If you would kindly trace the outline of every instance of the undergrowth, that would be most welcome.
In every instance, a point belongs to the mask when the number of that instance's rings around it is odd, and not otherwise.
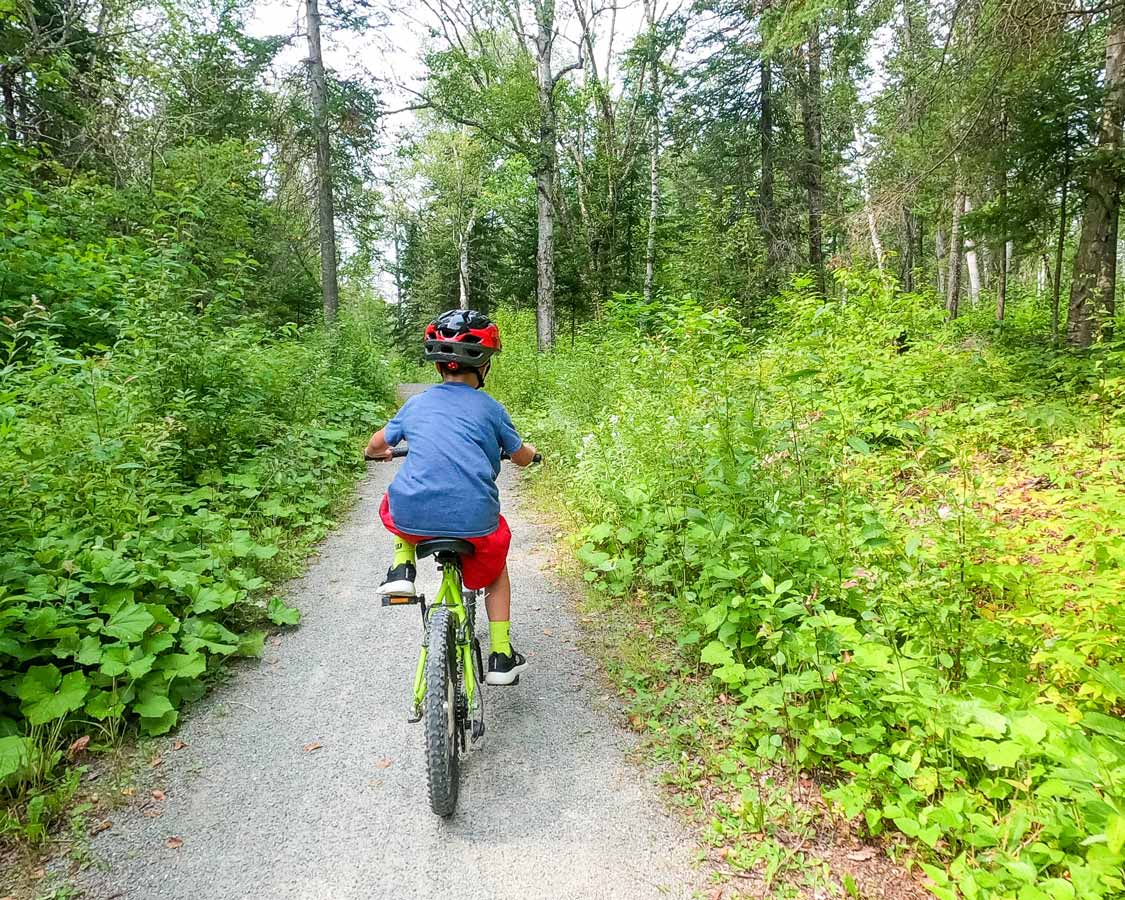
[[[1017,303],[1003,335],[972,317],[947,325],[934,299],[896,292],[871,275],[840,273],[848,302],[821,301],[799,284],[776,302],[776,327],[764,335],[742,329],[727,311],[684,300],[647,306],[635,298],[619,298],[605,322],[585,329],[550,358],[537,357],[528,318],[503,320],[506,351],[489,382],[557,462],[553,484],[575,526],[577,552],[593,590],[642,605],[665,649],[624,672],[654,739],[672,748],[690,732],[722,736],[724,767],[710,774],[729,796],[715,830],[763,831],[760,771],[769,766],[818,777],[834,810],[863,833],[919,851],[931,890],[940,897],[1101,898],[1125,892],[1125,694],[1122,447],[1123,351],[1116,344],[1083,356],[1049,350],[1032,337],[1040,323]],[[683,720],[682,695],[702,679],[711,700],[697,723]]]

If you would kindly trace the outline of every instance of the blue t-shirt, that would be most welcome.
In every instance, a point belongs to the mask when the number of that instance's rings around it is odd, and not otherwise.
[[[504,406],[484,392],[461,382],[445,382],[409,399],[385,428],[385,440],[392,446],[406,439],[410,452],[388,489],[390,512],[395,525],[404,533],[422,536],[477,537],[491,534],[499,526],[499,494],[495,481],[500,471],[500,448],[511,454],[523,445]]]

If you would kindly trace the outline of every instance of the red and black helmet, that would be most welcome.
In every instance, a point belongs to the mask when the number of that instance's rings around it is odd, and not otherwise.
[[[484,366],[492,355],[502,350],[498,327],[483,313],[473,310],[452,309],[441,314],[426,327],[424,343],[426,361],[453,364],[451,368],[458,366],[477,368]]]

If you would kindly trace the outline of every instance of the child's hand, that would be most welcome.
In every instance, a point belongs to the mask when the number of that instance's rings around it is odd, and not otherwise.
[[[364,459],[368,461],[390,461],[393,457],[393,451],[389,448],[385,452],[372,455],[373,454],[365,453]]]

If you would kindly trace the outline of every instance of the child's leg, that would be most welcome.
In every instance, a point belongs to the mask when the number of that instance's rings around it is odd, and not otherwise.
[[[416,564],[416,549],[414,544],[408,542],[398,535],[394,535],[394,557],[392,565],[394,567],[407,563],[412,564]]]
[[[494,582],[485,589],[486,595],[485,601],[490,625],[490,651],[507,655],[511,655],[510,634],[510,611],[511,589],[508,571],[506,565]]]

